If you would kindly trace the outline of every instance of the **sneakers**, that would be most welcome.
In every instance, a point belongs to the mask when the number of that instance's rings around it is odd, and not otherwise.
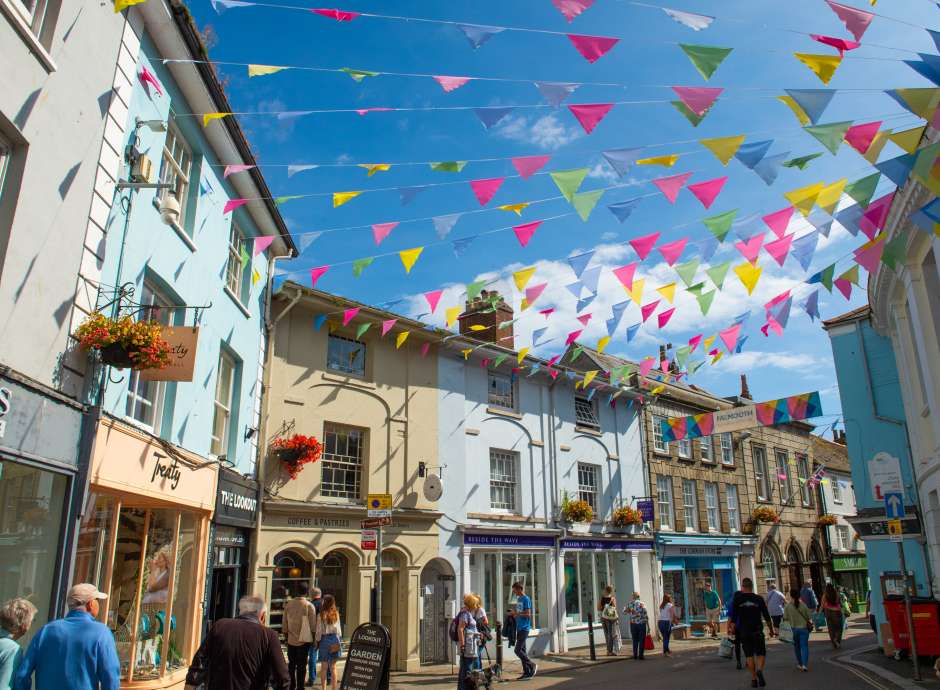
[[[528,677],[533,679],[536,675],[538,669],[538,665],[533,663],[531,672]]]
[[[757,688],[758,686],[758,682],[756,679],[752,679],[751,683],[751,687],[753,688]]]
[[[757,671],[758,683],[759,687],[764,687],[766,686],[766,682],[762,671]]]

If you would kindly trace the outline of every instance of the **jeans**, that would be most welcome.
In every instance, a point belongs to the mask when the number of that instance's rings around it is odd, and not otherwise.
[[[459,668],[457,690],[464,690],[466,678],[467,679],[474,664],[476,657],[468,657],[461,655],[460,658],[460,664]]]
[[[516,636],[516,640],[514,652],[521,662],[523,667],[523,674],[527,676],[532,675],[535,666],[529,657],[526,651],[526,641],[530,630],[521,630],[517,629]]]
[[[290,678],[290,690],[301,690],[304,686],[305,681],[310,644],[303,644],[299,645],[287,645],[288,657],[288,667]]]
[[[792,630],[793,638],[793,647],[798,666],[805,666],[808,664],[809,652],[809,630],[804,627],[800,628],[795,628]]]
[[[618,619],[610,620],[601,618],[605,638],[607,655],[618,654],[620,646],[620,624]]]
[[[317,645],[311,645],[308,655],[308,676],[311,682],[316,680],[316,667],[318,660],[318,649]]]
[[[672,622],[660,620],[658,623],[658,628],[663,640],[663,651],[665,655],[670,652],[669,644],[672,628]]]
[[[645,645],[645,640],[647,632],[647,625],[643,623],[638,624],[630,622],[630,631],[632,642],[633,658],[644,659]]]
[[[770,615],[775,629],[779,630],[780,626],[783,617],[781,613],[781,615]]]

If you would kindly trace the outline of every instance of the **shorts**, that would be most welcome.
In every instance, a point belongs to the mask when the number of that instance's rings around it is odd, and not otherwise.
[[[743,651],[745,657],[766,656],[766,649],[765,638],[762,632],[754,633],[739,633],[738,638],[740,640]]]
[[[716,624],[716,625],[720,623],[720,609],[706,609],[706,620],[708,624]]]

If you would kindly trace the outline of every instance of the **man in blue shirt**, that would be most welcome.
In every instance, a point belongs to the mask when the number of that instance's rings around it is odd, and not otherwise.
[[[108,598],[91,583],[76,584],[68,591],[67,602],[69,612],[65,618],[49,622],[34,637],[15,676],[12,690],[32,690],[31,678],[35,671],[35,690],[118,690],[120,685],[120,665],[112,633],[106,626],[95,619],[99,611],[99,600]]]
[[[538,666],[531,661],[526,651],[526,641],[532,626],[532,601],[524,592],[524,586],[521,582],[517,582],[512,585],[513,594],[516,598],[515,610],[511,612],[516,624],[516,643],[513,651],[522,663],[523,673],[519,680],[535,677]]]
[[[812,586],[813,582],[810,580],[805,582],[803,588],[801,589],[800,596],[801,601],[809,608],[811,612],[817,610],[819,606],[815,593]]]

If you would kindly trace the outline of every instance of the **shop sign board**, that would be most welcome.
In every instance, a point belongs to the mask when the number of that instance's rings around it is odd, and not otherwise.
[[[377,550],[377,530],[373,529],[361,529],[361,550]]]
[[[833,571],[867,570],[867,556],[848,556],[846,557],[833,557],[832,561]]]
[[[652,550],[653,546],[652,540],[613,540],[591,539],[564,539],[560,541],[560,548],[568,550]]]
[[[669,544],[662,545],[662,557],[690,556],[712,556],[716,557],[725,556],[734,556],[738,555],[742,552],[742,548],[741,544],[709,545]]]
[[[9,449],[60,462],[72,466],[78,465],[78,449],[83,415],[77,405],[71,405],[44,394],[15,380],[0,376],[0,444]]]
[[[367,498],[367,517],[374,518],[391,517],[392,505],[392,498],[390,494],[369,494]]]
[[[169,344],[170,352],[170,364],[160,369],[145,369],[140,371],[140,379],[148,381],[169,381],[192,382],[197,352],[199,328],[184,326],[164,326],[161,332],[161,337]]]
[[[226,469],[221,469],[218,481],[218,491],[214,520],[219,523],[242,527],[251,528],[256,524],[258,505],[258,488],[256,483],[246,479],[236,473]]]
[[[874,500],[881,502],[885,500],[886,493],[900,493],[903,497],[903,481],[901,473],[899,459],[885,452],[879,452],[868,463],[868,471]]]
[[[555,547],[555,536],[539,535],[496,534],[464,534],[463,543],[466,545],[508,547]]]
[[[390,636],[388,630],[384,626],[374,623],[365,623],[356,628],[351,637],[339,690],[389,690]]]
[[[636,506],[637,510],[639,511],[644,522],[654,522],[654,503],[652,499],[642,499],[637,501]]]

